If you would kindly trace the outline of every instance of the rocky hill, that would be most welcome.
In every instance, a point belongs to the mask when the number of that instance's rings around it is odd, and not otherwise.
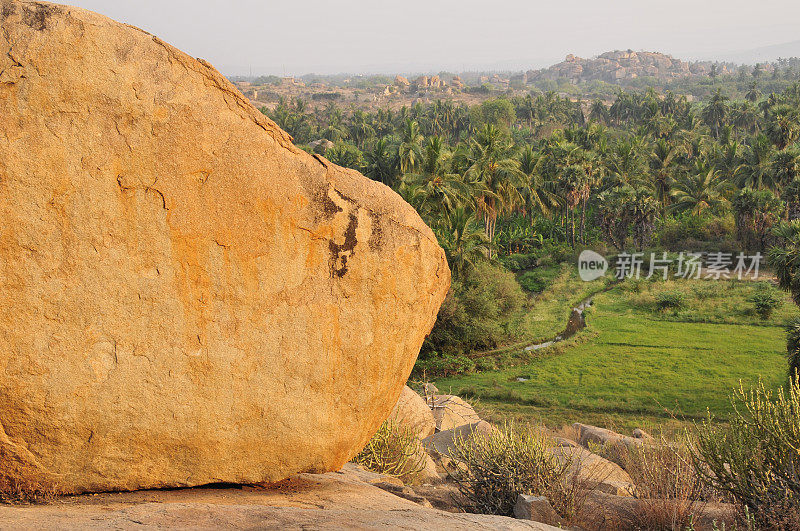
[[[586,59],[571,54],[562,62],[545,69],[527,72],[529,81],[548,79],[554,80],[563,78],[575,82],[599,80],[611,83],[643,77],[654,77],[660,79],[671,79],[699,75],[708,75],[712,71],[713,62],[699,62],[689,63],[658,52],[639,52],[629,50],[606,52],[594,58]],[[729,65],[718,65],[717,73],[722,74],[729,73]]]

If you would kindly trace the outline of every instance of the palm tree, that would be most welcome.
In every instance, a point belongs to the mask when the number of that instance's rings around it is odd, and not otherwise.
[[[471,140],[469,158],[471,163],[465,174],[465,180],[472,186],[478,212],[483,215],[486,235],[490,242],[494,241],[497,218],[503,212],[511,211],[520,199],[519,186],[524,176],[520,170],[519,163],[512,155],[511,150],[512,146],[505,134],[492,124],[486,124],[475,139]]]
[[[396,179],[398,162],[397,157],[393,154],[389,143],[384,137],[374,142],[371,150],[364,153],[365,165],[365,174],[372,179],[383,183],[389,186],[394,186]]]
[[[795,304],[800,305],[800,219],[782,223],[775,228],[773,233],[780,243],[769,250],[768,257],[768,262],[774,268],[780,287],[790,293]],[[800,319],[795,318],[787,327],[787,352],[791,376],[795,376],[796,372],[800,369]]]
[[[422,145],[423,137],[417,122],[409,118],[405,121],[403,130],[401,136],[401,142],[398,148],[398,152],[400,169],[402,173],[412,173],[420,163],[422,158]]]
[[[365,112],[357,109],[353,111],[349,128],[351,137],[359,148],[363,148],[365,140],[374,135],[374,129],[369,125]]]
[[[643,172],[643,163],[640,151],[640,147],[642,143],[641,139],[620,140],[614,147],[608,158],[607,164],[608,164],[609,175],[616,184],[634,184],[640,179]]]
[[[444,174],[449,154],[442,140],[439,136],[433,136],[427,140],[424,147],[421,168],[423,173],[429,175],[439,175]]]
[[[609,113],[608,108],[603,101],[598,99],[593,102],[591,106],[590,111],[589,117],[591,121],[593,121],[605,124],[608,123],[609,117]]]
[[[773,148],[771,143],[765,134],[759,134],[752,138],[750,143],[745,151],[743,163],[737,169],[735,173],[737,184],[742,188],[746,188],[759,189],[765,187],[771,188],[774,187],[772,168],[771,164]]]
[[[711,128],[715,138],[719,138],[719,132],[723,125],[728,114],[728,109],[725,102],[728,98],[722,94],[721,89],[718,88],[709,102],[702,111],[701,115],[705,123]]]
[[[745,99],[752,103],[757,102],[761,96],[761,92],[758,88],[758,81],[753,81],[750,86],[749,90],[745,95]]]
[[[660,208],[658,201],[654,198],[650,189],[646,187],[638,187],[633,189],[633,193],[631,194],[626,206],[626,216],[630,218],[633,240],[634,244],[638,250],[642,250],[648,242],[655,229],[655,224]]]
[[[478,224],[473,213],[462,207],[458,207],[447,214],[439,225],[434,229],[438,239],[447,256],[448,262],[452,268],[453,276],[457,278],[462,277],[465,270],[481,259],[489,256],[490,243],[486,237],[484,230]]]
[[[797,141],[800,136],[800,122],[798,118],[798,112],[793,106],[782,104],[771,107],[765,131],[768,137],[779,150],[783,150],[789,145]]]
[[[778,152],[773,157],[771,162],[772,166],[773,179],[778,189],[785,190],[788,185],[800,177],[800,149],[796,148],[789,148]]]
[[[760,128],[760,123],[758,109],[753,105],[747,102],[741,102],[739,103],[733,103],[730,108],[730,118],[731,124],[737,128],[742,129],[751,134],[755,134],[759,132]]]
[[[693,174],[685,176],[677,181],[671,194],[674,200],[668,210],[677,212],[688,211],[698,216],[708,210],[715,212],[720,210],[729,203],[726,196],[730,188],[729,182],[722,179],[717,171],[713,168],[704,173]]]
[[[469,188],[464,182],[460,175],[448,172],[448,161],[450,155],[439,137],[432,137],[426,143],[420,168],[422,172],[404,174],[401,185],[401,193],[419,212],[432,221],[448,213],[458,206],[462,206],[469,194]]]
[[[669,205],[671,184],[679,153],[679,149],[663,139],[658,139],[653,145],[650,154],[650,167],[653,172],[653,185],[656,195],[662,206],[662,210]]]
[[[590,187],[590,178],[583,165],[575,164],[564,167],[561,176],[561,187],[565,192],[566,205],[568,210],[572,215],[568,221],[570,226],[571,244],[574,249],[576,243],[575,236],[575,208],[588,198]]]
[[[532,129],[536,111],[536,107],[533,100],[531,94],[527,94],[520,102],[518,106],[518,117],[526,121],[528,125],[528,129]]]
[[[520,170],[525,177],[525,181],[521,187],[520,194],[522,196],[525,214],[530,216],[532,222],[534,213],[539,213],[547,215],[550,213],[550,209],[558,204],[558,198],[547,187],[542,176],[538,170],[540,159],[539,155],[534,151],[532,146],[527,145],[521,153],[519,158]]]

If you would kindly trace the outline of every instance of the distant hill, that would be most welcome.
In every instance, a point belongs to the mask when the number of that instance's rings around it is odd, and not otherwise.
[[[662,53],[642,51],[621,51],[617,50],[604,53],[594,58],[586,59],[571,54],[562,62],[545,69],[527,72],[528,80],[533,81],[541,79],[568,79],[573,82],[599,80],[613,83],[643,77],[654,77],[660,79],[672,79],[697,75],[701,76],[710,74],[713,63],[709,61],[687,62]],[[717,67],[720,74],[728,73],[732,65],[721,64]]]
[[[780,58],[800,57],[800,40],[791,42],[728,53],[720,55],[717,59],[723,61],[727,61],[742,64],[747,64],[752,65],[757,63],[772,62]]]

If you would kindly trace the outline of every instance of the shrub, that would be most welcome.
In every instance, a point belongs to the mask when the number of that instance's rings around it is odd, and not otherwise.
[[[528,271],[521,275],[519,279],[519,283],[525,290],[536,293],[540,293],[547,287],[547,283],[536,271]]]
[[[761,318],[765,320],[769,318],[775,309],[781,306],[783,302],[780,292],[765,282],[761,282],[754,295],[750,297],[749,301],[753,303],[756,312]]]
[[[549,449],[549,445],[543,434],[530,430],[515,430],[512,424],[488,433],[477,433],[465,438],[457,438],[449,456],[458,464],[454,468],[453,474],[465,501],[465,509],[477,513],[512,516],[517,497],[521,494],[546,496],[561,517],[570,518],[576,513],[577,490],[576,483],[569,481],[570,461],[559,462]]]
[[[663,311],[670,309],[678,310],[685,307],[685,301],[683,293],[676,291],[666,291],[658,294],[656,297],[656,310]]]
[[[633,278],[627,279],[621,284],[621,289],[627,292],[632,293],[641,293],[645,287],[645,280],[641,278]]]
[[[728,494],[736,501],[742,512],[751,515],[757,524],[766,528],[795,529],[800,528],[800,483],[797,478],[800,467],[800,383],[795,374],[791,379],[788,392],[780,389],[775,393],[765,389],[763,383],[746,392],[741,385],[731,397],[735,412],[728,428],[715,425],[710,417],[698,430],[698,437],[693,449],[694,470],[709,484],[720,491]]]
[[[512,271],[519,271],[529,269],[536,266],[541,253],[531,253],[525,254],[519,253],[499,257],[499,261],[507,268]]]
[[[475,371],[477,367],[476,362],[461,354],[453,355],[446,354],[442,355],[436,352],[431,352],[417,360],[414,370],[414,374],[418,376],[424,376],[428,378],[448,377],[453,375],[469,373]],[[487,370],[482,368],[481,370]]]
[[[13,504],[27,504],[46,503],[52,500],[60,494],[58,487],[54,484],[48,484],[37,481],[24,478],[0,477],[0,504],[4,503]]]
[[[704,301],[715,297],[718,293],[718,289],[716,285],[710,282],[708,283],[704,283],[694,288],[694,294],[697,300]]]
[[[426,342],[424,352],[432,350],[449,353],[496,348],[502,342],[517,337],[525,303],[527,298],[513,274],[501,266],[486,262],[482,262],[464,272],[464,277],[453,281],[450,291],[441,308],[434,328]],[[428,358],[427,354],[423,353],[422,359]]]
[[[381,426],[377,432],[353,460],[353,462],[371,471],[399,478],[405,483],[413,482],[416,477],[424,468],[426,455],[420,446],[418,437],[410,430],[397,424],[396,422],[387,420]]]
[[[661,246],[668,250],[676,252],[691,250],[699,252],[706,251],[715,251],[732,252],[740,250],[735,238],[736,233],[733,216],[727,215],[721,217],[701,216],[683,214],[676,217],[668,217],[663,220],[656,239]]]

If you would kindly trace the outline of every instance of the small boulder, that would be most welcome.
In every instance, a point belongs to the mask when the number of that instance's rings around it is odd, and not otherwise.
[[[542,496],[535,496],[520,494],[517,499],[514,509],[514,515],[516,519],[531,520],[555,526],[560,525],[560,518],[546,497]]]
[[[583,484],[587,487],[611,494],[622,496],[630,496],[634,489],[633,481],[629,474],[618,465],[581,447],[567,447],[557,446],[549,449],[560,463],[566,460],[571,463],[568,477]]]
[[[327,150],[332,148],[336,145],[333,142],[327,139],[319,139],[314,141],[313,141],[308,144],[311,149],[316,153],[324,155]]]
[[[623,445],[626,447],[641,445],[644,441],[642,439],[623,435],[608,429],[577,423],[572,425],[577,434],[579,444],[587,448],[592,444],[603,445]]]
[[[449,395],[434,395],[430,404],[436,424],[437,431],[445,431],[465,425],[477,423],[481,420],[479,416],[469,404],[457,396]]]
[[[423,455],[423,468],[418,473],[411,483],[416,485],[431,484],[436,484],[441,483],[442,479],[438,473],[436,464],[432,457],[426,452],[422,446],[420,446],[417,455]]]
[[[399,486],[394,483],[388,482],[380,482],[378,483],[374,483],[373,485],[387,492],[389,492],[397,496],[413,502],[424,507],[433,508],[432,504],[424,497],[419,495],[410,487],[401,485]]]
[[[474,434],[487,434],[492,432],[495,428],[487,422],[483,421],[479,421],[471,424],[462,425],[455,428],[439,432],[421,441],[424,448],[431,454],[435,456],[449,456],[451,452],[455,447],[456,441],[460,439],[464,439]]]
[[[409,387],[405,386],[388,420],[396,422],[400,426],[410,430],[421,440],[435,433],[436,423],[432,412],[423,398]]]

